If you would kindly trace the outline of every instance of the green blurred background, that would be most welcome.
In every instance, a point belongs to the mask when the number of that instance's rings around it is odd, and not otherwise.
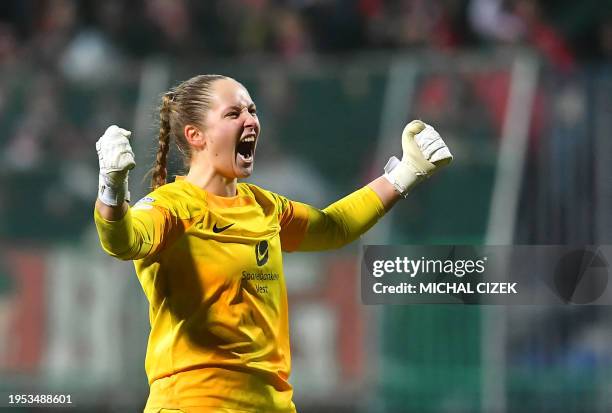
[[[110,123],[132,130],[137,166],[129,178],[134,200],[148,193],[146,175],[156,150],[159,95],[170,87],[199,73],[223,73],[242,81],[257,104],[263,128],[252,181],[292,199],[323,207],[380,175],[388,156],[400,154],[400,133],[406,122],[417,117],[436,126],[456,156],[453,165],[417,189],[359,242],[328,254],[287,254],[285,266],[290,299],[295,400],[300,412],[607,412],[612,410],[611,309],[605,306],[363,306],[359,297],[359,252],[363,244],[609,244],[612,237],[612,150],[609,135],[612,125],[612,6],[609,1],[557,2],[519,0],[291,1],[255,0],[198,1],[176,0],[104,1],[4,1],[0,6],[0,261],[0,389],[0,406],[8,409],[8,393],[70,393],[78,411],[141,411],[148,393],[143,361],[148,331],[147,304],[130,263],[118,262],[101,253],[92,219],[97,183],[96,141]],[[184,173],[174,150],[170,174]]]

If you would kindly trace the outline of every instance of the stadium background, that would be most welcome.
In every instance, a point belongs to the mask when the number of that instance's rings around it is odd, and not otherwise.
[[[322,207],[378,176],[387,157],[400,152],[399,134],[405,121],[417,117],[437,126],[456,156],[453,166],[415,191],[360,242],[369,243],[609,244],[612,237],[612,116],[612,2],[601,0],[568,1],[504,0],[223,0],[211,1],[167,0],[109,1],[32,0],[0,2],[0,393],[5,400],[9,393],[70,393],[79,411],[138,411],[148,395],[143,363],[148,329],[147,306],[131,265],[105,256],[99,247],[92,218],[97,182],[97,160],[93,144],[109,124],[115,123],[132,130],[138,168],[129,177],[134,200],[147,191],[142,181],[156,147],[156,110],[160,91],[198,73],[224,73],[239,79],[249,88],[261,115],[263,129],[253,181],[288,197]],[[609,412],[612,408],[612,311],[609,307],[583,306],[548,307],[406,306],[366,307],[360,303],[358,285],[359,242],[332,253],[287,255],[286,272],[290,296],[295,399],[300,412]],[[177,174],[181,166],[176,159],[172,167]]]

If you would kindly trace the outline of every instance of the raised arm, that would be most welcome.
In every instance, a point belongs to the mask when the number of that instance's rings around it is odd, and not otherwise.
[[[117,221],[124,217],[128,210],[129,206],[125,200],[121,205],[115,206],[111,206],[104,204],[100,199],[96,199],[95,208],[103,219],[110,221]]]
[[[295,214],[296,218],[300,216],[307,220],[303,237],[297,246],[297,250],[304,251],[323,250],[339,248],[353,241],[368,230],[401,198],[407,196],[414,186],[434,173],[441,167],[451,162],[452,155],[436,130],[422,122],[417,120],[409,123],[402,132],[402,142],[403,156],[401,161],[393,156],[385,167],[385,174],[371,182],[365,187],[345,197],[322,210],[301,204],[296,209],[304,211],[300,214]],[[301,225],[290,223],[287,227],[288,232]]]
[[[155,206],[145,205],[147,209],[131,208],[126,208],[125,214],[117,220],[110,220],[103,216],[101,210],[96,207],[94,218],[101,245],[105,252],[114,257],[125,260],[132,260],[144,258],[157,252],[171,239],[175,239],[183,233],[186,226],[185,222],[181,221],[165,209]]]
[[[302,251],[318,251],[339,248],[353,241],[370,228],[384,215],[385,211],[383,203],[375,191],[370,186],[366,186],[333,203],[322,210],[300,203],[298,209],[306,210],[304,216],[307,216],[307,224],[305,232],[297,250]]]
[[[135,165],[134,155],[128,140],[131,133],[114,125],[109,127],[96,144],[100,168],[98,198],[95,204],[94,219],[102,247],[109,255],[125,260],[142,258],[156,251],[161,245],[166,235],[172,227],[173,217],[164,208],[153,207],[143,210],[134,211],[129,208],[128,173]]]

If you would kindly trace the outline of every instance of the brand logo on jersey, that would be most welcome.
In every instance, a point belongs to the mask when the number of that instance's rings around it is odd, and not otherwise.
[[[264,240],[257,243],[257,244],[255,248],[256,259],[257,263],[258,266],[262,266],[268,261],[269,255],[268,242]]]
[[[213,226],[213,229],[212,229],[214,233],[220,233],[226,230],[235,224],[233,223],[232,223],[228,225],[221,227],[217,227],[217,223],[216,222]]]

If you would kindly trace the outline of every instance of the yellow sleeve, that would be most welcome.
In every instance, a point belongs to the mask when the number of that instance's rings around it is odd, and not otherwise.
[[[152,207],[148,209],[129,209],[124,217],[117,221],[109,221],[103,218],[95,208],[94,218],[101,245],[105,252],[114,257],[125,260],[134,260],[143,258],[159,251],[168,240],[171,233],[176,232],[178,220],[164,208],[158,207]]]
[[[385,213],[384,207],[379,197],[370,187],[366,186],[352,193],[322,210],[298,202],[288,201],[281,217],[281,241],[284,251],[315,251],[339,248],[353,241],[372,227]]]

